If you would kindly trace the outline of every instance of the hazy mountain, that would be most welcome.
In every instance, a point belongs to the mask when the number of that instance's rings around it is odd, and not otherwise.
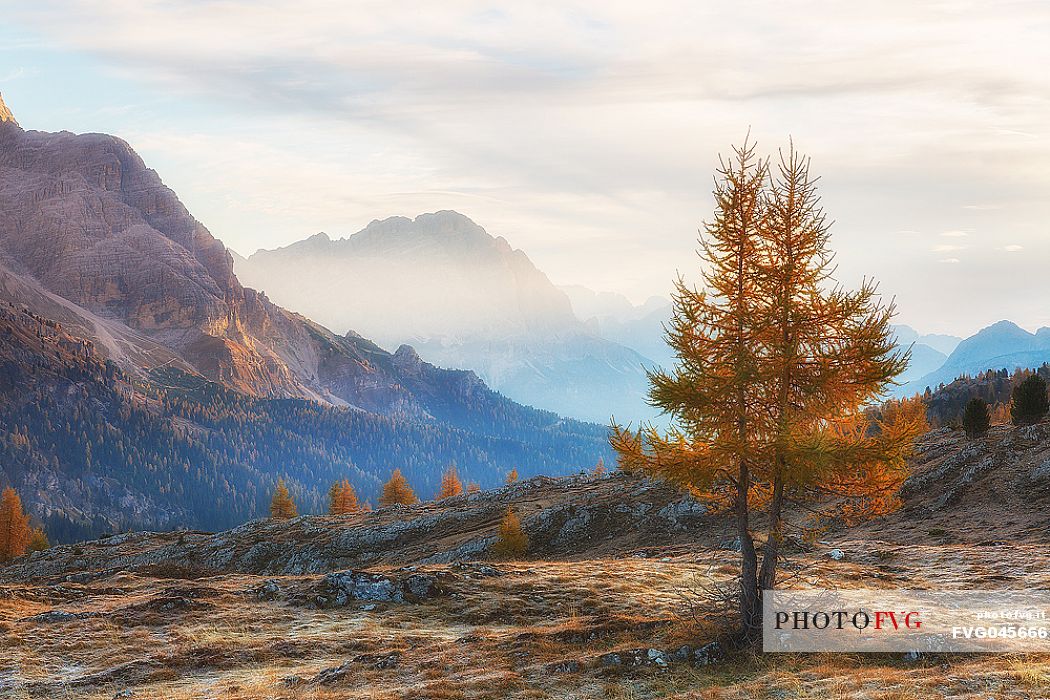
[[[331,479],[347,475],[365,495],[373,495],[393,467],[401,467],[426,497],[442,468],[455,458],[466,478],[495,486],[512,466],[524,474],[568,472],[610,457],[604,427],[583,424],[515,403],[488,388],[473,372],[435,368],[405,345],[392,354],[352,331],[342,336],[278,306],[237,280],[231,256],[123,140],[108,135],[25,131],[6,115],[0,124],[0,384],[0,483],[18,485],[32,512],[69,533],[97,532],[99,528],[161,525],[218,526],[257,515],[277,475],[284,475],[311,507],[318,506]],[[391,308],[397,303],[372,293],[370,303]]]
[[[664,325],[672,316],[672,306],[669,299],[657,296],[651,297],[642,305],[635,305],[626,297],[620,294],[594,291],[582,286],[574,285],[560,287],[569,297],[574,311],[596,335],[630,348],[650,360],[656,366],[669,367],[674,363],[675,357],[673,351],[664,340]]]
[[[974,375],[989,369],[1001,369],[1034,368],[1050,360],[1050,328],[1041,328],[1035,333],[1030,333],[1011,322],[1004,320],[983,329],[971,337],[961,341],[940,367],[908,383],[897,393],[906,394],[921,392],[928,386],[935,388],[939,384],[947,384],[963,374]]]
[[[285,305],[340,331],[352,328],[388,347],[410,342],[429,363],[474,369],[492,386],[515,400],[579,418],[607,422],[613,413],[618,419],[635,421],[654,412],[643,404],[646,381],[642,367],[652,362],[633,350],[597,335],[574,314],[569,298],[535,267],[523,251],[512,248],[504,238],[492,236],[461,213],[444,211],[411,218],[395,217],[373,222],[357,234],[335,240],[322,233],[278,250],[260,250],[236,266],[240,277]]]
[[[963,339],[957,336],[942,334],[921,334],[912,327],[905,325],[897,325],[892,327],[900,345],[918,344],[924,345],[946,356],[951,354]]]

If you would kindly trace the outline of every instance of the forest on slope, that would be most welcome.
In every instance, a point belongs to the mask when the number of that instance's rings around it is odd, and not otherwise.
[[[66,334],[59,324],[12,305],[0,306],[0,467],[6,482],[17,486],[53,541],[68,541],[126,529],[175,528],[224,529],[264,514],[276,479],[283,477],[289,484],[302,512],[321,512],[328,487],[338,479],[349,479],[363,499],[373,500],[392,470],[399,467],[422,499],[435,494],[443,467],[455,461],[463,478],[489,488],[501,483],[512,467],[523,477],[589,468],[600,458],[610,459],[605,429],[518,405],[486,390],[489,401],[446,402],[441,420],[419,421],[330,406],[304,399],[251,397],[202,378],[173,369],[154,370],[146,381],[132,376],[98,354],[90,342]]]

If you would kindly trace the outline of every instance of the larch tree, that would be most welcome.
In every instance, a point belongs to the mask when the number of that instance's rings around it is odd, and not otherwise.
[[[383,487],[382,493],[378,502],[381,507],[385,507],[395,505],[413,505],[420,501],[408,483],[407,479],[403,475],[400,469],[396,469],[392,472],[390,480]]]
[[[362,510],[355,490],[347,479],[344,479],[340,482],[335,482],[329,492],[329,497],[330,501],[329,512],[332,515],[341,515],[357,513]]]
[[[20,498],[14,488],[7,486],[0,495],[0,564],[21,556],[26,553],[31,538],[31,529],[29,523],[29,518],[25,515]]]
[[[833,283],[827,224],[807,162],[791,148],[772,177],[767,162],[756,157],[754,146],[745,141],[718,170],[715,182],[715,215],[700,236],[703,290],[690,289],[680,278],[676,286],[674,314],[666,335],[678,358],[674,370],[650,372],[650,402],[671,414],[675,425],[667,435],[648,425],[636,431],[614,425],[612,442],[624,471],[641,471],[669,481],[732,511],[740,544],[739,608],[741,637],[750,642],[760,633],[762,591],[774,588],[785,530],[784,504],[819,499],[836,504],[838,516],[856,518],[893,508],[896,491],[906,475],[905,459],[926,422],[920,402],[904,402],[876,419],[869,409],[907,364],[907,354],[896,352],[889,326],[894,306],[882,304],[872,282],[851,293]],[[767,526],[760,559],[752,523],[758,510]]]
[[[452,462],[443,474],[439,492],[437,496],[438,500],[460,495],[464,492],[463,485],[458,476],[456,464]]]
[[[471,494],[476,493],[480,493],[481,489],[480,485],[476,482],[471,481],[467,483],[466,489],[466,493]]]
[[[493,553],[498,557],[504,559],[520,559],[528,551],[529,541],[527,536],[523,531],[519,517],[512,508],[508,508],[500,524],[496,541],[493,545]]]
[[[513,484],[517,482],[519,478],[518,472],[516,468],[512,468],[507,474],[505,482],[508,485]]]
[[[271,501],[270,508],[271,518],[284,520],[296,517],[298,515],[297,508],[282,477],[278,481]]]

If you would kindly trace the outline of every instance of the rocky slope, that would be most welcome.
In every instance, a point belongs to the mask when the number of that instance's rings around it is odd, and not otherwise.
[[[98,541],[52,548],[0,570],[0,580],[73,576],[71,580],[89,580],[120,571],[195,577],[234,572],[291,575],[376,566],[452,562],[485,558],[507,507],[514,506],[532,543],[530,553],[540,557],[596,556],[637,549],[644,557],[646,548],[702,539],[707,542],[732,541],[725,525],[705,516],[705,507],[668,487],[639,478],[616,473],[603,477],[583,476],[559,478],[539,477],[513,485],[416,506],[388,508],[352,516],[306,516],[287,521],[261,520],[216,535],[190,531],[115,535]]]
[[[620,419],[637,421],[654,413],[644,402],[646,383],[643,367],[653,361],[592,331],[574,315],[568,298],[525,255],[458,212],[442,211],[411,218],[395,217],[373,222],[359,232],[337,241],[322,233],[278,250],[262,250],[237,262],[237,275],[283,304],[340,331],[351,327],[385,346],[411,343],[423,358],[440,366],[464,367],[478,372],[487,383],[516,400],[577,418],[605,423],[613,413]]]

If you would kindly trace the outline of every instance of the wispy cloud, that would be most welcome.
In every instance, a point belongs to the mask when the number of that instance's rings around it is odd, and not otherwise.
[[[484,0],[405,4],[367,0],[177,1],[173,0],[38,0],[5,6],[5,24],[25,28],[35,52],[50,50],[99,65],[99,96],[116,76],[180,107],[177,119],[159,102],[154,112],[110,110],[114,126],[148,157],[206,224],[241,252],[284,243],[321,230],[347,234],[375,217],[457,207],[526,250],[554,280],[625,292],[639,299],[664,291],[684,260],[691,261],[698,222],[711,213],[710,177],[717,155],[751,126],[762,148],[775,148],[792,135],[823,177],[825,204],[836,221],[833,240],[844,282],[875,274],[917,324],[969,325],[972,315],[1009,316],[1015,296],[984,289],[980,299],[946,310],[927,292],[931,285],[964,293],[971,280],[930,263],[931,258],[960,251],[995,250],[1009,241],[1035,255],[1050,211],[1045,195],[1050,188],[1050,48],[1044,38],[1050,7],[1034,0],[1002,4],[885,2],[877,4],[711,3],[574,0],[494,5]],[[1005,256],[966,255],[967,263],[1007,275]],[[32,69],[32,55],[7,48],[12,64]],[[996,209],[995,227],[984,224],[981,212]]]

